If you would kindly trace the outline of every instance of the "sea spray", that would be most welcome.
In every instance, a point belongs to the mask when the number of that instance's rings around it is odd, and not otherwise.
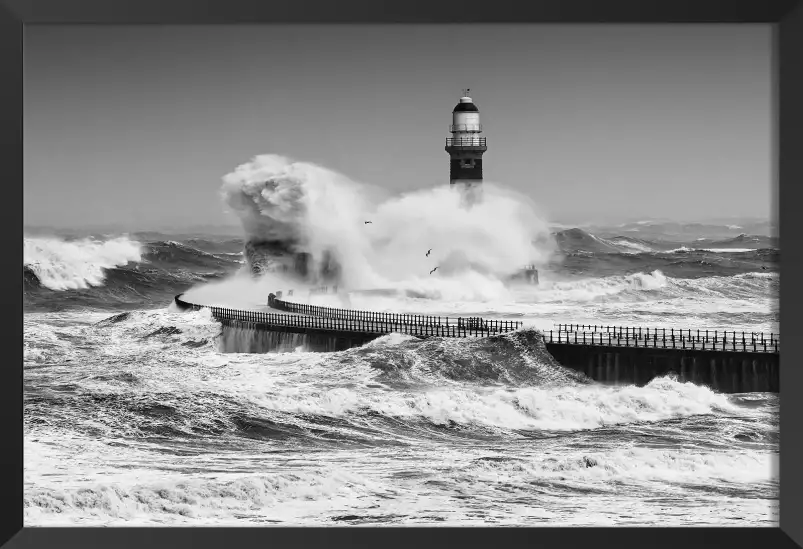
[[[142,245],[125,236],[121,236],[104,241],[90,238],[79,240],[66,240],[54,237],[50,238],[44,237],[28,238],[24,239],[24,263],[36,276],[42,285],[52,290],[84,289],[102,284],[106,275],[106,270],[141,260]]]
[[[189,302],[206,305],[232,308],[247,309],[266,307],[269,295],[278,291],[284,291],[293,290],[296,298],[303,301],[307,298],[310,289],[309,285],[280,273],[265,273],[258,277],[252,277],[248,272],[240,271],[223,280],[195,286],[184,293],[183,299]]]
[[[294,254],[305,253],[311,256],[313,273],[326,256],[332,256],[338,264],[347,266],[346,279],[354,275],[353,269],[359,269],[359,265],[348,266],[353,263],[349,258],[361,252],[354,248],[366,242],[358,236],[370,207],[363,198],[362,186],[330,170],[308,163],[294,162],[277,155],[260,155],[248,163],[241,165],[224,177],[221,192],[225,202],[240,218],[247,240],[251,245],[249,260],[262,258],[256,255],[260,246],[276,251]]]
[[[474,293],[489,290],[498,296],[498,282],[527,264],[544,264],[554,249],[547,227],[528,198],[496,185],[484,184],[483,201],[468,209],[462,204],[460,195],[447,186],[415,191],[382,201],[370,200],[379,193],[369,186],[356,183],[339,174],[313,164],[293,161],[277,155],[261,155],[224,177],[222,192],[225,202],[241,219],[252,258],[261,260],[255,250],[261,246],[270,252],[262,255],[308,254],[315,269],[334,258],[338,266],[338,282],[345,287],[356,288],[406,287],[423,295],[443,295],[443,284],[432,282],[444,277],[456,284],[469,285]],[[479,276],[459,279],[465,272]]]

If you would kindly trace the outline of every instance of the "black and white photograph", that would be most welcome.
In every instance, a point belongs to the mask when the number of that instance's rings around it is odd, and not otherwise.
[[[773,29],[769,24],[341,24],[225,25],[45,25],[26,27],[24,39],[23,340],[24,526],[313,526],[318,527],[683,526],[779,527],[779,286],[778,177],[773,147]]]

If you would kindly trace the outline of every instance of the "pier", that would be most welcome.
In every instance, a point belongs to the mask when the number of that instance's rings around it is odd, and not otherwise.
[[[249,336],[226,346],[227,350],[245,352],[267,352],[277,350],[290,350],[302,345],[313,351],[338,351],[361,345],[387,334],[400,333],[422,339],[434,337],[462,338],[469,337],[485,337],[513,331],[522,327],[522,322],[510,321],[486,320],[478,317],[448,317],[370,312],[312,306],[289,302],[278,299],[275,294],[270,294],[268,306],[280,313],[236,309],[190,303],[182,299],[181,295],[175,296],[174,301],[179,310],[192,310],[209,309],[213,317],[226,327],[253,332]],[[287,334],[284,338],[276,335],[268,336],[264,333]],[[305,336],[301,340],[291,334]]]
[[[687,329],[682,330],[658,328],[562,325],[558,324],[555,330],[544,333],[546,347],[558,362],[603,383],[644,385],[656,377],[674,374],[679,381],[705,385],[723,393],[760,392],[780,392],[779,379],[779,336],[773,334]]]
[[[771,334],[712,330],[557,324],[553,330],[540,332],[547,351],[562,365],[580,372],[596,381],[608,384],[633,384],[641,386],[659,376],[674,375],[680,381],[705,385],[724,393],[755,392],[780,392],[779,379],[780,338],[778,334]],[[374,312],[315,306],[285,301],[271,293],[267,306],[276,312],[243,310],[189,303],[179,295],[173,300],[180,310],[209,309],[213,317],[224,325],[223,351],[246,352],[288,351],[301,347],[315,351],[338,351],[363,345],[383,335],[399,333],[422,339],[437,337],[458,338],[499,336],[522,328],[523,323],[518,321],[490,320],[478,317],[448,317]]]

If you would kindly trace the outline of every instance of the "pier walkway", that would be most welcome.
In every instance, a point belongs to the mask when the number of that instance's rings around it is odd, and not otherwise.
[[[392,333],[400,333],[420,338],[439,337],[479,337],[499,334],[516,330],[522,326],[522,322],[487,320],[474,317],[450,317],[380,313],[310,306],[279,300],[271,293],[268,306],[282,312],[275,313],[195,304],[183,300],[180,294],[173,299],[181,310],[209,309],[213,317],[224,322],[237,322],[257,325],[266,330],[309,332],[345,332],[376,337]]]
[[[557,324],[553,330],[540,332],[547,351],[562,365],[578,371],[597,381],[616,384],[631,383],[642,385],[657,377],[674,373],[680,380],[703,384],[724,392],[779,392],[779,335],[750,332],[563,324]],[[254,335],[246,351],[236,345],[235,352],[266,352],[278,349],[296,348],[301,343],[311,350],[337,351],[363,345],[383,335],[399,333],[422,339],[435,337],[458,338],[499,336],[522,328],[523,322],[484,319],[477,317],[448,317],[374,312],[314,306],[284,301],[271,294],[267,306],[277,312],[234,309],[186,302],[180,294],[173,299],[180,310],[208,309],[224,326],[242,329]],[[299,344],[298,337],[307,338]]]
[[[478,337],[507,333],[521,328],[524,324],[519,321],[489,320],[478,317],[450,317],[374,312],[305,305],[278,299],[274,294],[270,294],[267,306],[280,312],[275,313],[195,304],[184,301],[180,294],[174,298],[180,309],[210,309],[214,317],[220,320],[258,324],[269,330],[271,325],[283,329],[292,328],[363,333],[367,335],[400,333],[422,338],[435,337]],[[678,329],[566,324],[556,324],[554,330],[542,332],[545,344],[659,349],[668,350],[717,351],[779,354],[779,334],[771,333]]]
[[[521,328],[523,323],[519,321],[488,320],[477,317],[449,317],[391,313],[333,308],[300,304],[282,300],[271,294],[268,301],[268,306],[275,309],[320,318],[325,318],[375,324],[383,329],[389,328],[393,331],[398,331],[393,327],[408,326],[414,329],[420,327],[438,327],[443,337],[463,337],[508,332]]]

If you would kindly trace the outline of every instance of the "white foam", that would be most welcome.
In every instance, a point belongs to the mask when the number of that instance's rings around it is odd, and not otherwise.
[[[106,275],[104,270],[125,265],[130,262],[140,261],[142,253],[141,244],[124,236],[106,240],[87,239],[71,241],[56,238],[24,238],[24,265],[28,266],[38,277],[42,285],[53,290],[83,289],[102,285]]]
[[[343,285],[358,288],[378,288],[396,285],[424,295],[449,295],[456,298],[467,295],[493,296],[498,294],[499,279],[518,271],[523,265],[544,263],[555,248],[548,227],[532,202],[522,195],[487,182],[483,184],[483,200],[469,209],[465,208],[459,193],[448,187],[419,190],[385,200],[373,199],[379,190],[349,180],[343,176],[309,163],[297,162],[275,155],[260,155],[225,177],[222,191],[225,201],[240,217],[248,238],[293,241],[296,251],[309,251],[318,262],[326,251],[334,253],[343,269]]]
[[[332,516],[363,516],[365,523],[410,523],[477,524],[477,505],[498,523],[521,524],[533,519],[560,524],[648,523],[664,511],[647,501],[654,497],[689,497],[689,486],[700,486],[709,491],[695,499],[695,517],[708,524],[724,520],[708,510],[727,508],[742,521],[770,521],[764,507],[777,493],[777,456],[765,450],[731,450],[733,433],[709,433],[717,449],[634,447],[613,436],[587,440],[600,427],[685,438],[696,445],[696,434],[673,431],[673,420],[727,421],[729,415],[764,421],[766,410],[733,406],[727,397],[699,386],[662,377],[643,387],[570,386],[554,387],[485,386],[448,379],[437,374],[438,354],[393,333],[358,349],[337,353],[221,354],[213,343],[220,329],[207,310],[184,313],[137,311],[113,321],[93,324],[110,315],[94,313],[27,314],[25,319],[26,369],[26,382],[45,388],[44,380],[58,380],[58,385],[79,385],[82,395],[103,395],[113,405],[60,407],[58,416],[40,415],[46,421],[25,423],[25,525],[244,524],[333,524]],[[248,439],[234,434],[236,418],[253,418],[295,429],[304,441],[326,438],[314,452],[276,438]],[[411,384],[389,388],[380,377],[383,371],[360,358],[383,349],[395,349],[395,359],[409,368]],[[143,424],[167,425],[189,436],[176,453],[174,436],[162,441],[139,432]],[[143,417],[131,409],[156,403],[172,411],[165,416]],[[369,441],[393,441],[395,445],[330,444],[338,435]],[[491,445],[460,437],[476,430],[497,437]],[[461,341],[448,341],[439,351],[460,360]],[[520,430],[560,436],[522,440]],[[194,429],[214,426],[223,433],[200,437]],[[715,490],[734,490],[746,497],[708,495]],[[569,435],[580,444],[566,445]],[[200,346],[184,345],[207,340]]]
[[[616,246],[628,249],[640,253],[645,253],[654,252],[655,250],[651,247],[644,244],[633,242],[623,238],[616,238],[611,240],[612,244]]]
[[[741,253],[757,251],[752,248],[690,248],[682,245],[681,247],[670,250],[665,253],[677,253],[698,252],[721,253]]]
[[[713,248],[711,249],[703,249],[703,251],[714,253],[741,253],[752,252],[756,249],[748,248]]]

